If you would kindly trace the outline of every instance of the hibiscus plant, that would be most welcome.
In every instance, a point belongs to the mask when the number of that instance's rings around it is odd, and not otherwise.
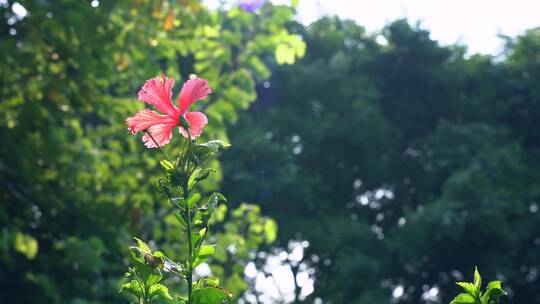
[[[136,244],[130,247],[132,265],[126,274],[128,281],[123,285],[121,290],[134,296],[139,304],[147,304],[159,297],[165,298],[174,303],[201,304],[224,303],[232,297],[229,291],[219,286],[219,279],[205,278],[194,279],[194,269],[214,254],[214,244],[208,244],[206,240],[209,230],[209,225],[213,212],[219,203],[226,203],[226,199],[221,193],[214,193],[204,198],[196,189],[197,184],[209,177],[212,172],[211,168],[205,167],[205,161],[230,145],[217,140],[196,144],[195,139],[201,135],[208,121],[206,115],[200,112],[188,112],[189,107],[196,101],[204,98],[212,92],[207,81],[201,78],[193,77],[184,83],[178,98],[178,106],[173,104],[172,97],[173,79],[163,76],[147,80],[138,95],[139,100],[153,106],[161,113],[148,109],[141,110],[134,116],[126,119],[128,130],[133,134],[144,132],[142,140],[147,148],[160,148],[166,158],[159,162],[165,173],[165,177],[159,179],[155,184],[157,191],[167,199],[176,219],[184,227],[186,236],[183,241],[188,245],[184,256],[180,258],[170,258],[160,251],[154,251],[141,239],[135,238]],[[187,284],[187,296],[173,299],[163,281],[163,272],[177,276]],[[176,127],[183,137],[179,155],[174,158],[169,157],[161,147],[170,142]]]

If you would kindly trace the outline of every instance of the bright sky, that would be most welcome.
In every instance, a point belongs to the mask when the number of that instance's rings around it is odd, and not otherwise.
[[[298,18],[303,24],[308,24],[324,15],[337,15],[341,17],[354,20],[371,32],[378,31],[388,22],[405,16],[413,23],[420,20],[422,28],[430,29],[433,38],[444,44],[451,44],[456,42],[467,45],[471,53],[497,54],[501,49],[501,40],[496,36],[500,34],[515,36],[530,28],[540,26],[540,0],[445,0],[344,0],[300,0],[300,5],[298,9]]]

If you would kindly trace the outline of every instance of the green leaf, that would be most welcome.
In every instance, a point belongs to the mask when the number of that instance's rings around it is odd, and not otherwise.
[[[193,263],[192,267],[195,268],[206,261],[209,258],[207,257],[202,258],[200,257],[196,257],[193,262]]]
[[[152,298],[156,296],[161,296],[170,300],[172,300],[173,299],[169,293],[169,291],[167,287],[161,284],[154,284],[149,288],[149,292],[150,298]]]
[[[141,289],[141,285],[138,281],[134,280],[132,280],[128,282],[123,284],[120,290],[120,292],[127,292],[132,294],[138,298],[141,298],[143,294],[142,287]]]
[[[187,223],[186,222],[180,213],[176,213],[175,211],[174,216],[177,220],[182,226],[187,227]]]
[[[188,178],[185,173],[181,167],[180,167],[175,170],[171,171],[170,177],[170,181],[173,186],[182,186],[187,178]]]
[[[218,140],[214,140],[201,144],[196,144],[193,148],[193,152],[194,154],[197,158],[197,160],[202,161],[204,160],[211,155],[212,155],[220,151],[228,148],[232,145],[222,142],[224,141]]]
[[[470,295],[465,293],[461,293],[453,299],[450,303],[451,304],[473,304],[475,303],[475,299],[474,297]]]
[[[478,271],[477,267],[475,267],[474,278],[474,284],[479,292],[480,289],[481,287],[481,277]]]
[[[154,257],[159,258],[164,258],[166,257],[163,252],[159,251],[154,251],[153,254]]]
[[[278,227],[276,222],[275,221],[271,219],[267,219],[265,222],[264,227],[265,234],[266,236],[266,240],[267,244],[270,244],[274,242],[277,236]]]
[[[165,169],[168,172],[173,170],[174,168],[174,166],[170,161],[166,160],[161,160],[160,163],[161,167]]]
[[[143,254],[142,254],[140,249],[139,247],[131,246],[129,247],[131,256],[134,262],[143,264],[144,262]]]
[[[131,252],[134,258],[135,266],[134,264],[134,269],[138,277],[148,286],[155,284],[160,282],[162,278],[162,274],[159,268],[163,267],[164,255],[160,252],[156,250],[156,256],[153,255],[148,245],[138,238],[133,238],[137,240],[139,247],[132,247]]]
[[[198,255],[199,256],[203,256],[207,257],[213,255],[215,251],[215,245],[202,245],[200,249]]]
[[[33,237],[29,235],[20,232],[16,232],[14,239],[14,247],[16,251],[25,255],[27,259],[34,259],[38,252],[38,244],[37,240]]]
[[[205,202],[199,209],[200,213],[199,212],[200,218],[200,219],[203,225],[206,225],[210,219],[211,218],[216,206],[217,206],[219,202],[226,202],[227,200],[222,194],[215,192],[210,195],[210,196]]]
[[[141,279],[147,286],[151,286],[160,282],[162,278],[162,274],[158,268],[143,264],[137,264],[139,265],[135,265],[135,270]]]
[[[207,168],[203,169],[198,173],[196,178],[195,179],[196,182],[201,181],[207,179],[210,175],[212,173],[216,171],[212,168]]]
[[[203,240],[202,238],[205,234],[206,228],[204,228],[197,232],[192,233],[191,240],[192,243],[194,248],[198,248],[202,242]]]
[[[284,64],[293,64],[295,60],[295,51],[286,44],[281,44],[279,45],[278,45],[275,51],[275,56],[277,63],[281,65]]]
[[[159,178],[155,183],[154,185],[158,193],[168,198],[169,198],[173,195],[172,194],[171,190],[168,184],[163,178]]]
[[[485,293],[482,296],[481,300],[482,304],[489,304],[491,300],[495,303],[498,303],[498,298],[504,295],[506,295],[506,292],[502,289],[501,282],[502,281],[492,281],[487,285]]]
[[[134,238],[136,241],[139,249],[142,251],[143,255],[147,253],[151,253],[151,249],[150,248],[145,242],[138,238],[134,237]]]
[[[203,281],[204,286],[213,287],[219,287],[219,279],[217,278],[213,278],[207,277],[209,278],[204,278]]]
[[[228,292],[223,289],[212,287],[207,287],[203,288],[195,289],[192,294],[192,304],[217,304],[222,303],[230,298],[232,296]]]
[[[501,281],[493,281],[489,282],[486,288],[486,292],[490,291],[491,290],[499,290],[503,291],[503,295],[505,293],[502,288]]]
[[[187,204],[190,209],[201,199],[201,194],[197,193],[196,193],[192,195],[188,198]]]
[[[219,204],[217,203],[222,202],[226,203],[227,201],[226,197],[221,194],[222,193],[215,192],[211,194],[207,202],[208,207],[214,208]]]
[[[173,200],[174,205],[178,207],[179,206],[185,206],[186,204],[184,199],[180,197],[174,197],[176,198],[171,198],[172,202]]]
[[[196,267],[201,264],[205,262],[210,256],[214,255],[215,251],[215,245],[202,245],[198,252],[197,253],[193,263],[193,267]]]
[[[456,284],[462,287],[466,292],[467,293],[473,296],[475,296],[478,294],[478,290],[474,284],[473,283],[465,282],[456,282]]]
[[[205,168],[203,169],[197,169],[191,176],[188,184],[190,189],[191,188],[198,182],[207,179],[210,175],[212,173],[216,171],[212,168]]]

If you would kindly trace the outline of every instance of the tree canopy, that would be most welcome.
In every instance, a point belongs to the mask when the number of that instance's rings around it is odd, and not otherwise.
[[[393,291],[399,303],[450,302],[458,290],[453,281],[460,281],[477,265],[485,274],[504,280],[513,303],[540,301],[536,291],[540,241],[538,233],[539,165],[539,133],[533,122],[538,118],[540,67],[538,60],[540,37],[537,29],[511,40],[502,58],[468,54],[463,46],[442,46],[430,39],[429,32],[400,19],[388,25],[379,36],[369,34],[354,22],[325,17],[307,27],[297,26],[307,44],[306,57],[291,66],[276,67],[267,85],[259,87],[259,98],[250,111],[241,114],[238,125],[231,127],[231,143],[242,150],[223,158],[226,177],[224,187],[231,197],[242,197],[261,202],[263,210],[279,222],[281,242],[300,237],[310,242],[306,259],[317,271],[315,292],[312,296],[334,303],[391,303]]]

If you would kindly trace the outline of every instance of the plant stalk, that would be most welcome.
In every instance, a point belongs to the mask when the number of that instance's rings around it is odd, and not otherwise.
[[[192,286],[192,271],[193,273],[192,264],[192,252],[193,250],[192,245],[193,247],[191,236],[192,232],[191,231],[191,216],[189,206],[186,206],[187,216],[187,226],[188,250],[188,271],[187,275],[188,293],[188,300],[187,304],[191,304]],[[188,199],[188,189],[187,184],[184,190],[184,197],[186,203]]]
[[[188,272],[187,276],[188,292],[188,299],[187,304],[191,304],[192,292],[192,277],[193,271],[192,262],[193,246],[192,241],[191,212],[190,208],[187,204],[189,196],[189,187],[187,179],[184,185],[183,193],[184,199],[186,203],[187,217],[187,225],[186,230],[187,228],[188,248]],[[192,148],[192,141],[191,134],[189,128],[187,128],[189,145],[188,144],[188,149],[187,153],[192,153],[191,146]]]

